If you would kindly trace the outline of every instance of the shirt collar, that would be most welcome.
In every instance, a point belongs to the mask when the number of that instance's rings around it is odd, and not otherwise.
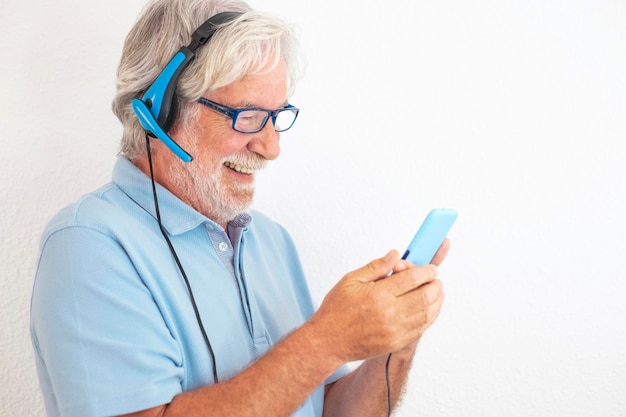
[[[220,228],[220,226],[185,203],[160,184],[156,183],[156,190],[162,224],[171,235],[179,235],[195,228],[202,224],[209,223]],[[119,156],[114,167],[112,180],[126,195],[156,219],[155,205],[150,178],[126,158]],[[228,223],[235,227],[245,227],[251,222],[251,216],[247,213],[242,213]]]

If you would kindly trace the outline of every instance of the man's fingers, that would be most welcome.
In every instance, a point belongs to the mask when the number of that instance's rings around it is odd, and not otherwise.
[[[438,273],[438,268],[434,265],[427,265],[419,267],[412,267],[396,273],[393,275],[380,282],[380,285],[382,285],[393,295],[397,297],[412,291],[426,283],[430,282],[436,278]]]
[[[443,242],[434,256],[431,262],[431,264],[437,265],[437,266],[441,264],[441,263],[445,258],[449,250],[450,246],[450,242],[448,238],[445,238]]]
[[[392,272],[394,267],[400,260],[399,252],[396,250],[391,250],[382,258],[375,259],[364,266],[350,273],[349,276],[353,277],[357,280],[364,283],[378,280],[387,276]]]

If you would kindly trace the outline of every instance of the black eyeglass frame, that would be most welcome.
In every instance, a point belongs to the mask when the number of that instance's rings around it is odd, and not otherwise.
[[[271,110],[260,108],[232,108],[210,100],[203,97],[198,98],[198,103],[199,103],[227,116],[232,119],[232,129],[241,133],[257,133],[264,129],[268,121],[271,117],[275,132],[283,132],[291,128],[295,122],[299,113],[300,109],[290,104],[282,108],[275,110]],[[236,128],[237,117],[244,111],[252,111],[265,112],[266,116],[258,129],[252,130],[243,130]],[[284,128],[276,129],[276,120],[279,114],[286,111],[288,111],[295,114],[293,120],[290,125]]]

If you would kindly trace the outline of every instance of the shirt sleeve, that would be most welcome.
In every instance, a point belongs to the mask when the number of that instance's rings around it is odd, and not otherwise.
[[[105,231],[87,227],[66,227],[54,232],[44,241],[34,285],[31,309],[31,328],[39,372],[44,395],[53,396],[60,416],[79,417],[117,415],[149,408],[170,402],[175,395],[181,392],[183,373],[181,350],[169,331],[156,303],[121,245]]]

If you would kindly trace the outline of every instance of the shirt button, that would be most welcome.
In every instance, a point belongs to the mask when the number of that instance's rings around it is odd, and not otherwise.
[[[219,250],[223,252],[225,252],[228,248],[228,246],[226,242],[220,242],[218,245]]]

